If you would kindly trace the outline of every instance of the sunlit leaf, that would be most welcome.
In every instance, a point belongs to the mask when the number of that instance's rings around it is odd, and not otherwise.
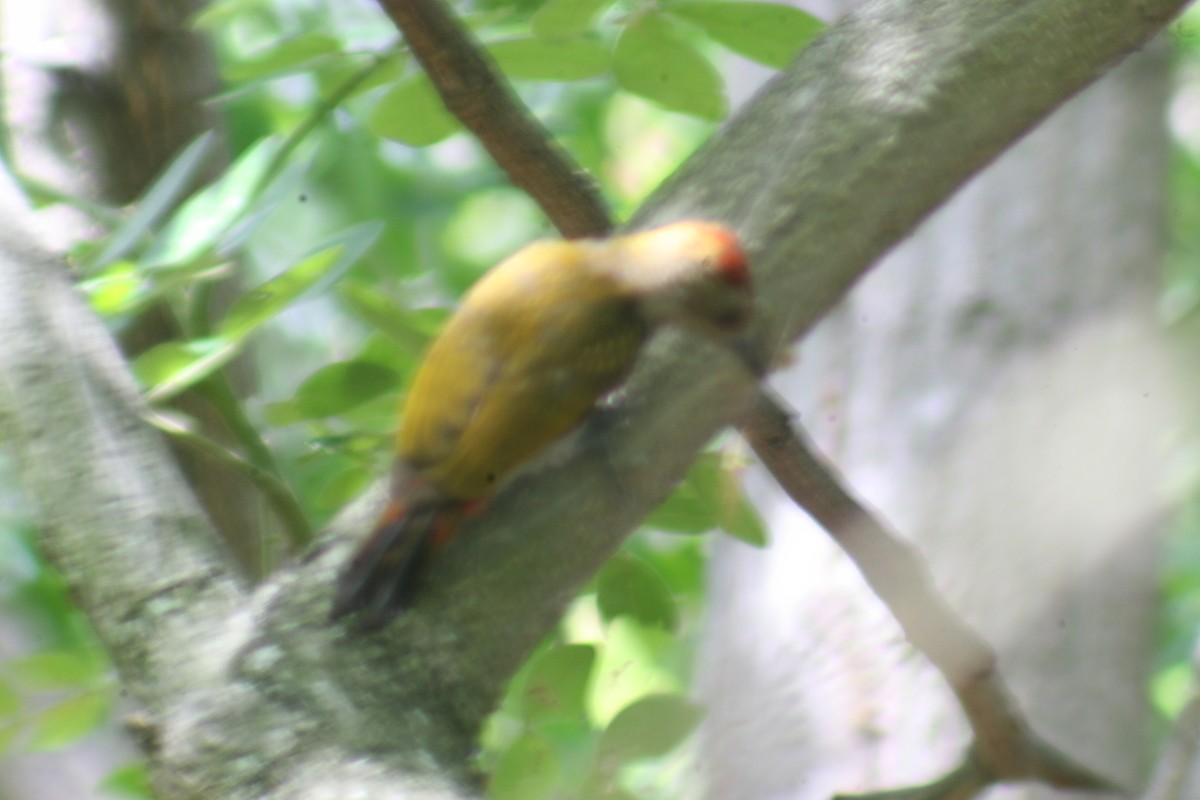
[[[199,173],[207,164],[216,144],[216,135],[210,131],[200,135],[179,154],[136,204],[135,209],[128,219],[110,238],[103,251],[91,262],[90,269],[107,264],[128,253],[164,215],[171,211],[183,193],[192,187]]]
[[[299,411],[307,418],[311,419],[335,416],[358,406],[382,394],[396,389],[400,377],[395,371],[375,362],[350,360],[327,365],[311,375],[297,388],[295,400]]]
[[[589,30],[600,11],[612,4],[613,0],[547,0],[531,18],[532,31],[535,35],[548,38],[573,36]]]
[[[402,349],[415,357],[423,353],[433,335],[438,331],[450,312],[446,309],[409,309],[402,306],[380,291],[364,283],[348,280],[339,283],[338,292],[357,317],[376,328]]]
[[[602,74],[609,69],[609,55],[607,49],[595,39],[577,37],[569,39],[516,38],[491,43],[486,47],[507,78],[541,81],[576,81]]]
[[[93,309],[103,316],[115,316],[132,311],[150,298],[149,285],[136,264],[129,261],[119,261],[110,264],[98,273],[80,282],[79,287],[86,295]]]
[[[1189,663],[1180,663],[1171,666],[1158,673],[1151,682],[1151,697],[1156,708],[1166,719],[1174,719],[1184,707],[1194,692],[1195,673]]]
[[[692,466],[684,480],[666,501],[655,510],[646,521],[647,526],[663,531],[694,534],[719,528],[753,546],[763,547],[767,540],[766,530],[757,512],[747,499],[740,482],[739,471],[726,468],[719,453],[708,452],[701,455]]]
[[[201,381],[235,358],[240,351],[240,342],[217,337],[213,337],[185,342],[171,341],[158,345],[137,357],[132,364],[132,369],[142,386],[146,388],[146,398],[151,403],[164,401]]]
[[[772,67],[782,68],[826,26],[821,20],[797,8],[785,4],[768,2],[733,2],[697,0],[672,3],[668,9],[669,13],[684,18],[701,27],[708,36],[737,53]]]
[[[84,688],[94,682],[107,671],[104,661],[93,654],[78,650],[47,650],[25,657],[5,662],[3,669],[27,687],[38,689]]]
[[[680,694],[658,694],[644,697],[623,709],[609,724],[601,735],[596,758],[608,771],[632,759],[661,756],[676,748],[696,729],[704,714],[703,709]]]
[[[551,745],[547,740],[534,734],[526,734],[513,743],[502,755],[490,777],[488,788],[488,800],[539,800],[552,797],[560,774],[560,767]]]
[[[217,240],[249,207],[255,199],[253,195],[278,149],[279,141],[273,138],[265,138],[245,152],[218,181],[192,196],[171,219],[141,262],[143,267],[152,268],[189,263],[197,259],[205,252],[212,249]]]
[[[37,713],[31,721],[32,731],[28,746],[31,750],[42,751],[59,749],[78,740],[99,728],[109,718],[111,697],[108,689],[97,689],[80,694]]]
[[[295,202],[309,176],[312,158],[293,154],[287,164],[246,208],[215,240],[214,247],[218,254],[224,255],[233,253],[245,243],[253,233],[258,231],[283,204]]]
[[[307,70],[315,60],[340,52],[340,41],[331,35],[320,33],[307,33],[276,42],[241,59],[225,65],[222,72],[226,80],[234,82],[247,82]]]
[[[723,531],[752,546],[760,548],[765,547],[768,542],[767,530],[757,510],[747,497],[741,482],[740,470],[722,468],[718,476],[719,486],[717,497],[717,515],[718,525]]]
[[[673,636],[659,629],[645,627],[626,616],[619,616],[609,624],[604,645],[600,650],[592,681],[589,686],[588,715],[592,722],[599,727],[605,726],[625,707],[641,697],[652,694],[681,692],[683,688],[679,676],[664,663],[666,654],[674,645]]]
[[[357,262],[376,240],[382,231],[382,222],[368,222],[353,227],[323,243],[313,253],[282,273],[250,290],[236,300],[218,328],[218,336],[230,340],[237,341],[309,293],[316,293],[339,277]]]
[[[18,713],[22,705],[19,692],[7,681],[0,678],[0,722]]]
[[[13,742],[21,729],[17,723],[0,723],[0,757],[10,750]]]
[[[679,533],[702,533],[715,529],[719,524],[719,507],[716,498],[720,490],[720,457],[714,453],[702,453],[689,470],[684,479],[675,490],[646,520],[645,525],[660,530]]]
[[[374,135],[395,140],[416,147],[431,145],[447,138],[458,130],[460,125],[445,107],[433,86],[424,74],[418,74],[398,82],[379,99],[367,121],[367,127]]]
[[[194,28],[200,30],[213,30],[245,13],[258,8],[269,6],[271,0],[219,0],[206,5],[190,19],[190,25]]]
[[[670,109],[706,119],[719,120],[727,114],[727,107],[720,75],[704,55],[679,34],[673,22],[657,13],[644,13],[628,24],[619,37],[613,57],[613,73],[620,87]]]
[[[321,509],[336,509],[341,508],[352,499],[364,491],[376,476],[375,472],[363,466],[352,466],[338,473],[324,485],[313,499],[314,506]]]
[[[596,657],[596,647],[585,644],[555,646],[536,657],[529,666],[521,692],[521,714],[530,721],[543,721],[555,719],[576,719],[584,714],[587,683]]]
[[[346,99],[353,98],[391,84],[401,79],[408,64],[408,55],[398,52],[391,52],[375,64],[366,77],[361,79],[347,95]],[[366,63],[360,58],[346,58],[334,59],[322,64],[313,72],[324,97],[336,91],[341,92],[346,82],[360,75]]]
[[[649,627],[660,627],[666,630],[674,630],[678,621],[678,610],[668,587],[655,570],[642,560],[624,553],[619,553],[605,564],[598,577],[597,586],[597,603],[603,617],[610,621],[621,615],[626,615]]]
[[[97,790],[106,795],[124,800],[155,800],[155,796],[151,789],[145,764],[134,763],[119,767],[108,774],[97,786]]]

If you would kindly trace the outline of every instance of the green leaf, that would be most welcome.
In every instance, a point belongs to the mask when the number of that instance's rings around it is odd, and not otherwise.
[[[694,534],[707,532],[718,527],[718,507],[714,501],[719,485],[720,460],[716,453],[708,452],[701,454],[689,470],[683,481],[667,499],[644,522],[650,527],[669,532]]]
[[[660,629],[646,628],[627,616],[616,617],[608,626],[605,643],[600,651],[592,682],[589,686],[588,707],[589,718],[598,727],[604,727],[627,705],[646,695],[660,693],[678,693],[683,689],[677,674],[664,663],[675,643],[673,637]]]
[[[224,79],[233,82],[249,82],[308,70],[313,61],[341,52],[340,41],[331,35],[320,33],[308,33],[280,41],[252,53],[242,59],[225,65],[222,71]]]
[[[143,268],[163,268],[191,263],[213,248],[219,237],[243,215],[255,199],[254,193],[278,150],[279,142],[273,138],[266,138],[245,152],[218,181],[193,195],[175,214],[145,256],[141,260]]]
[[[536,36],[548,38],[573,36],[587,31],[592,27],[593,21],[601,10],[611,5],[614,0],[548,0],[533,16],[531,20],[532,31]]]
[[[632,795],[614,782],[611,776],[602,774],[597,770],[591,770],[587,776],[579,795],[578,800],[641,800],[640,796]]]
[[[530,664],[521,693],[521,715],[531,722],[580,718],[584,715],[587,683],[596,657],[596,647],[586,644],[575,644],[555,647],[536,657]]]
[[[377,239],[383,228],[381,222],[368,222],[353,227],[329,239],[296,265],[245,293],[234,302],[218,329],[218,336],[234,341],[240,341],[249,333],[307,294],[319,292],[323,287],[336,280],[358,261]]]
[[[15,723],[9,724],[0,724],[0,755],[3,755],[10,750],[13,742],[21,729],[19,725]]]
[[[338,293],[357,317],[376,328],[404,351],[415,357],[423,353],[432,338],[444,323],[450,313],[448,309],[432,308],[415,310],[404,307],[377,289],[365,283],[347,280],[339,284]]]
[[[693,465],[685,479],[662,505],[651,514],[645,523],[650,527],[669,532],[696,534],[718,528],[756,547],[765,546],[767,539],[765,528],[755,509],[748,501],[740,484],[739,470],[725,467],[720,453],[702,453]]]
[[[428,78],[422,73],[400,81],[380,97],[367,121],[368,130],[378,136],[398,141],[416,147],[428,146],[443,140],[459,130],[460,125],[445,107]]]
[[[722,495],[722,501],[718,509],[718,526],[732,536],[756,548],[763,548],[769,543],[766,528],[757,510],[748,499],[735,472],[728,471],[723,474],[724,489]]]
[[[13,717],[19,712],[22,706],[20,695],[14,687],[7,680],[0,680],[0,720]]]
[[[253,233],[262,227],[281,206],[294,203],[297,195],[302,194],[302,185],[308,180],[312,157],[292,154],[283,168],[277,172],[266,186],[259,184],[251,188],[259,191],[238,217],[216,237],[213,247],[221,255],[233,253],[245,243]]]
[[[621,615],[626,615],[649,627],[659,627],[672,632],[678,623],[678,610],[668,587],[655,570],[642,560],[624,553],[619,553],[605,564],[598,577],[597,602],[600,611],[605,620],[610,621]]]
[[[98,689],[83,693],[44,710],[35,715],[32,722],[32,733],[29,744],[30,750],[41,751],[60,749],[96,730],[109,718],[111,697],[108,689]]]
[[[377,475],[373,470],[360,466],[353,466],[338,473],[323,486],[313,500],[314,505],[321,509],[339,509],[343,507],[352,499],[360,494],[374,479]]]
[[[6,662],[4,669],[25,686],[36,689],[75,689],[87,687],[106,673],[105,662],[94,654],[76,650],[46,650],[30,656]]]
[[[151,789],[145,764],[139,763],[132,763],[117,768],[108,774],[97,786],[98,791],[109,796],[131,800],[155,800],[155,796]]]
[[[357,360],[347,360],[328,365],[307,377],[297,390],[295,399],[298,410],[307,419],[316,419],[334,416],[354,408],[384,393],[396,390],[400,376],[393,370],[379,363]]]
[[[151,403],[162,402],[191,387],[234,359],[240,351],[240,342],[213,337],[185,342],[171,341],[160,344],[138,356],[132,364],[132,369],[142,386],[146,388],[146,400]]]
[[[158,179],[136,204],[134,211],[123,225],[112,235],[104,249],[87,267],[88,271],[107,264],[127,254],[165,214],[172,210],[178,200],[192,185],[200,171],[207,165],[216,143],[216,135],[210,131],[200,135],[180,153]]]
[[[662,756],[679,746],[696,728],[704,715],[703,709],[680,694],[658,694],[644,697],[625,708],[615,717],[601,735],[596,756],[603,772],[611,772],[621,765],[633,759]]]
[[[1154,706],[1167,719],[1175,719],[1194,694],[1195,674],[1190,664],[1183,662],[1167,667],[1154,676],[1151,682],[1150,693]]]
[[[821,20],[799,9],[778,3],[760,2],[708,2],[704,0],[686,1],[670,4],[668,12],[700,26],[708,36],[733,51],[771,67],[782,68],[826,26]]]
[[[207,30],[212,31],[246,13],[259,8],[269,7],[271,0],[218,0],[205,6],[190,19],[190,26],[198,30]]]
[[[551,744],[545,739],[534,734],[525,734],[515,741],[501,757],[490,777],[487,796],[491,800],[539,800],[552,797],[561,772]]]
[[[129,261],[118,261],[109,264],[98,273],[80,282],[80,289],[86,294],[93,309],[103,316],[111,317],[132,311],[148,300],[152,296],[147,282],[136,264]]]
[[[346,101],[392,84],[401,79],[405,73],[409,58],[406,54],[394,51],[385,55],[370,72],[368,76],[360,81],[345,97]],[[327,96],[335,92],[343,93],[345,84],[351,78],[357,78],[364,68],[364,61],[360,58],[345,57],[331,60],[327,63],[320,65],[314,74],[321,96]]]
[[[672,110],[711,120],[719,120],[728,113],[720,75],[706,58],[679,34],[672,21],[657,13],[645,13],[626,26],[618,40],[613,58],[613,72],[617,82],[623,89],[646,98]]]
[[[493,58],[508,78],[541,81],[577,81],[605,73],[609,67],[609,55],[607,49],[596,40],[582,37],[567,39],[544,39],[527,37],[504,40],[489,44],[487,48]]]

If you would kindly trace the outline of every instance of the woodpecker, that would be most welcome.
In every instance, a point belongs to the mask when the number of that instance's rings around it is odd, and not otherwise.
[[[729,230],[711,222],[685,221],[646,231],[605,239],[534,242],[497,265],[474,285],[428,349],[403,405],[388,503],[371,533],[350,559],[338,579],[331,620],[356,612],[361,628],[380,628],[412,602],[430,563],[453,536],[462,518],[478,509],[519,468],[578,426],[597,401],[625,378],[651,334],[662,325],[674,325],[711,339],[728,341],[745,328],[753,310],[750,271],[737,236]]]

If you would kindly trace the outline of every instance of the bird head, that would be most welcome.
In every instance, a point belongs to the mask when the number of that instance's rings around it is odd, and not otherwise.
[[[753,314],[752,283],[748,263],[736,234],[723,226],[710,222],[684,221],[613,240],[612,265],[618,279],[631,288],[645,317],[653,324],[674,324],[711,338],[727,339],[743,331]]]

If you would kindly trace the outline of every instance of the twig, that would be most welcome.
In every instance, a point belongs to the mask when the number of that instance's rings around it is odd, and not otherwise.
[[[557,146],[514,93],[463,26],[453,17],[441,0],[379,0],[381,6],[402,32],[409,47],[426,72],[450,112],[474,134],[516,186],[535,200],[564,237],[599,236],[612,229],[608,208],[592,177],[573,163],[568,154]]]
[[[286,482],[281,479],[277,471],[249,460],[181,423],[172,416],[157,412],[150,412],[145,415],[146,421],[157,429],[201,453],[244,474],[264,495],[287,531],[294,547],[298,549],[310,542],[313,537],[311,526],[299,502]]]
[[[1111,783],[1075,763],[1033,735],[996,668],[996,655],[988,643],[960,618],[937,591],[917,549],[892,533],[844,489],[833,468],[824,462],[793,426],[784,406],[764,390],[758,395],[738,426],[756,453],[789,496],[822,525],[855,564],[874,593],[885,603],[911,642],[939,670],[954,692],[974,733],[973,754],[986,780],[966,795],[958,792],[966,783],[979,784],[978,771],[961,766],[947,777],[957,777],[951,786],[936,782],[946,793],[910,795],[914,797],[943,798],[970,797],[990,782],[1034,779],[1059,788],[1112,789]],[[883,793],[873,798],[908,797]]]

